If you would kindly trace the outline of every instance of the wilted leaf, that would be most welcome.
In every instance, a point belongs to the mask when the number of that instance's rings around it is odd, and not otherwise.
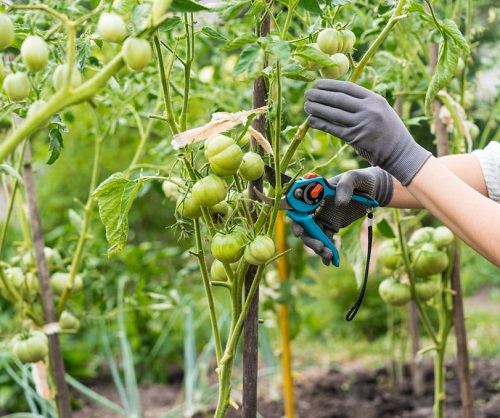
[[[64,148],[63,143],[63,139],[59,128],[55,128],[50,130],[49,135],[49,150],[51,154],[46,164],[51,165],[59,158],[62,148]]]
[[[100,217],[106,229],[106,237],[108,242],[111,246],[108,250],[108,257],[111,257],[122,250],[126,243],[129,229],[128,222],[128,214],[134,200],[144,181],[143,179],[129,180],[121,173],[115,173],[101,184],[94,192],[93,196],[98,198],[98,204]]]

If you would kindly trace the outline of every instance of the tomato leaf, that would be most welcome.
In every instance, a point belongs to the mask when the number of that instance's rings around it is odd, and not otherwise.
[[[319,3],[318,0],[300,0],[299,3],[299,7],[300,7],[312,13],[322,15],[323,13]]]
[[[172,4],[170,8],[172,10],[180,12],[186,12],[191,13],[200,11],[209,10],[206,6],[203,5],[198,2],[190,0],[173,0]]]
[[[19,183],[19,184],[24,185],[24,182],[22,178],[18,172],[11,166],[5,163],[6,164],[0,164],[0,173],[5,173],[3,174],[9,175],[15,178]]]
[[[287,64],[290,59],[290,47],[287,41],[279,41],[277,42],[269,42],[266,46],[265,50],[275,56],[278,61],[283,64]],[[266,38],[266,41],[270,40],[270,38]]]
[[[61,130],[58,128],[52,128],[49,133],[49,151],[51,151],[51,154],[46,164],[51,165],[59,158],[62,148],[64,148],[63,143],[63,139],[61,134]]]
[[[227,39],[221,34],[213,29],[209,27],[203,27],[201,30],[202,33],[207,36],[215,39],[218,40],[227,42]]]
[[[362,248],[360,240],[361,230],[363,219],[361,219],[348,226],[347,228],[342,229],[340,234],[342,238],[341,250],[347,259],[353,270],[358,286],[361,286],[364,277],[366,261],[366,256]]]
[[[431,104],[440,90],[449,84],[453,77],[458,64],[459,54],[459,49],[452,38],[448,36],[446,32],[444,32],[443,37],[439,45],[438,63],[437,64],[426,93],[425,102],[426,112],[431,113]]]
[[[384,237],[392,239],[396,237],[392,227],[387,220],[383,218],[377,222],[375,226],[378,232]]]
[[[331,66],[335,65],[334,63],[328,55],[322,52],[316,48],[308,45],[302,45],[298,46],[294,54],[295,56],[299,56],[304,58],[308,61],[316,62],[324,66]]]
[[[221,47],[221,51],[229,51],[233,50],[238,49],[248,44],[250,44],[255,42],[259,39],[258,38],[255,34],[251,33],[245,33],[230,41]]]
[[[249,77],[256,74],[260,72],[263,65],[263,61],[264,55],[260,45],[256,44],[252,44],[244,49],[240,55],[238,63],[235,68],[234,75],[236,75],[246,71]]]
[[[285,77],[290,79],[302,81],[309,82],[316,80],[317,76],[314,72],[309,71],[305,71],[300,65],[294,64],[290,64],[290,65],[283,67],[282,74]]]
[[[126,243],[129,229],[127,217],[133,202],[137,194],[143,185],[144,179],[129,180],[120,172],[114,174],[97,187],[92,196],[97,197],[100,217],[106,229],[106,239],[111,246],[108,250],[108,257],[110,258],[117,253],[120,252]]]
[[[164,32],[172,30],[178,27],[183,25],[183,23],[179,16],[175,16],[165,21],[159,29],[162,32]]]

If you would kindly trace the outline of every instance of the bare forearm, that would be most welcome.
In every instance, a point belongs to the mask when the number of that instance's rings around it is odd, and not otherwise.
[[[460,155],[454,155],[438,158],[439,161],[463,181],[482,195],[487,196],[487,191],[482,172],[477,158],[471,154],[462,154]],[[418,209],[424,209],[424,205],[414,197],[407,188],[403,187],[397,180],[394,180],[394,194],[388,206],[395,208]],[[440,179],[434,178],[434,182]]]
[[[407,191],[423,208],[427,209],[437,218],[452,230],[456,235],[477,252],[500,268],[500,205],[486,196],[486,188],[481,186],[481,178],[474,176],[465,181],[454,173],[448,166],[444,164],[445,160],[431,157],[424,165],[407,187]],[[466,173],[469,168],[461,167]]]

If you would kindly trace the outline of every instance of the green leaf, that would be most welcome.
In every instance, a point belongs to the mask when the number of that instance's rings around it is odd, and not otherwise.
[[[237,1],[226,1],[211,5],[210,8],[211,11],[219,12],[221,17],[226,21],[228,20],[237,18],[244,9],[251,5],[251,0],[245,0],[241,1],[235,0]]]
[[[121,15],[125,15],[130,13],[133,8],[137,3],[137,0],[121,0],[114,4],[113,6],[113,10],[117,13]]]
[[[318,0],[300,0],[298,6],[310,12],[316,14],[321,15],[324,13],[323,12],[319,3]]]
[[[143,179],[131,180],[127,179],[121,172],[114,174],[98,186],[98,188],[94,191],[93,196],[98,198],[98,204],[100,217],[106,229],[106,239],[111,246],[108,250],[108,257],[110,258],[117,253],[120,252],[126,243],[129,229],[128,222],[128,214],[134,200],[144,181]]]
[[[180,17],[179,16],[175,16],[165,21],[160,28],[159,28],[161,32],[164,32],[172,30],[178,27],[183,25],[183,23]]]
[[[449,37],[445,31],[443,37],[439,45],[438,62],[428,87],[425,99],[425,109],[430,115],[431,111],[431,105],[438,92],[449,84],[453,77],[458,64],[459,56],[459,49],[452,38]]]
[[[203,5],[198,2],[191,0],[173,0],[172,4],[170,8],[172,10],[180,12],[186,12],[191,13],[200,11],[209,10],[206,6]]]
[[[326,0],[326,3],[331,6],[333,7],[338,6],[342,6],[350,3],[354,0]]]
[[[0,164],[0,173],[5,173],[3,174],[9,175],[13,177],[22,185],[24,185],[24,182],[20,174],[11,166],[5,163],[6,164]]]
[[[60,114],[56,114],[50,118],[50,123],[55,125],[57,126],[53,127],[59,130],[64,133],[68,133],[69,131],[65,123],[63,122],[61,117]]]
[[[287,78],[294,80],[309,82],[316,80],[317,76],[314,72],[309,71],[305,71],[300,65],[295,64],[291,64],[282,68],[282,75]]]
[[[382,218],[382,219],[377,222],[376,221],[375,227],[380,234],[386,238],[390,238],[391,239],[396,237],[396,236],[392,227],[387,220],[387,219]]]
[[[76,40],[77,57],[78,67],[81,72],[83,72],[87,66],[91,50],[91,43],[89,39],[83,36]]]
[[[364,277],[366,260],[366,256],[362,248],[360,240],[361,226],[364,219],[360,219],[353,223],[348,227],[343,229],[340,234],[342,237],[342,252],[353,269],[358,287],[361,286]]]
[[[327,67],[335,65],[335,64],[328,55],[324,53],[318,49],[309,45],[302,45],[298,46],[294,54],[295,56],[299,56],[304,58],[308,61],[316,62],[322,65]]]
[[[470,48],[465,38],[459,29],[454,21],[450,19],[446,19],[440,22],[442,30],[446,32],[448,36],[452,39],[457,46],[468,54],[470,53]]]
[[[267,45],[266,50],[268,52],[275,56],[278,61],[283,64],[288,64],[290,57],[290,47],[287,41],[279,41],[277,42],[272,42]]]
[[[251,6],[247,12],[246,11],[246,15],[255,17],[261,14],[262,12],[265,8],[265,4],[264,0],[257,0],[252,2]]]
[[[218,40],[227,42],[227,39],[221,34],[213,29],[209,27],[203,27],[201,31],[201,32],[207,36]]]
[[[263,66],[263,60],[264,54],[262,49],[259,44],[254,44],[245,48],[240,55],[238,63],[236,66],[233,74],[236,75],[246,71],[249,77],[256,74],[260,72]]]
[[[61,130],[58,128],[52,128],[49,133],[49,150],[51,154],[46,164],[51,165],[59,158],[62,148],[64,148],[63,143],[63,139],[61,134]]]
[[[242,35],[241,35],[222,46],[221,51],[229,51],[233,50],[238,49],[248,44],[249,44],[257,42],[258,38],[254,33],[246,33]]]

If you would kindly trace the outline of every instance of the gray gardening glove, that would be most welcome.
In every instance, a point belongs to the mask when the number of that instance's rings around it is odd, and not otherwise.
[[[349,171],[326,180],[329,185],[337,191],[335,197],[327,196],[316,213],[315,221],[330,239],[342,228],[363,217],[367,214],[367,207],[362,203],[351,200],[354,190],[362,193],[367,197],[374,199],[383,207],[389,203],[392,197],[394,185],[393,178],[390,174],[378,167],[368,168]],[[321,242],[306,234],[302,226],[294,221],[291,221],[291,227],[294,235],[301,238],[304,244],[320,256],[325,265],[329,265],[333,256],[332,251]]]
[[[358,154],[375,166],[379,166],[394,176],[404,186],[408,185],[416,174],[432,154],[416,143],[397,114],[383,97],[351,82],[324,79],[317,81],[317,88],[306,91],[305,95],[308,101],[305,105],[305,109],[310,115],[307,120],[307,124],[312,128],[321,130],[337,137],[354,147]]]

